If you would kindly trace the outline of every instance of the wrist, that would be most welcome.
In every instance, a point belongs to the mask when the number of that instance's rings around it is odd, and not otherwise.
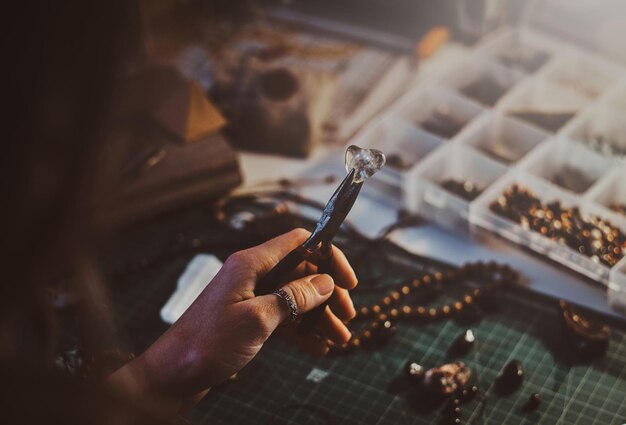
[[[154,371],[144,355],[134,359],[113,373],[108,380],[111,385],[118,392],[124,393],[124,395],[140,405],[146,405],[153,409],[156,405],[161,410],[164,415],[174,416],[178,411],[182,401],[168,395],[157,385],[155,385],[155,375]]]
[[[139,363],[138,368],[138,375],[143,376],[142,381],[154,392],[163,396],[179,400],[186,400],[203,390],[207,389],[215,384],[209,377],[215,376],[215,364],[211,350],[204,346],[199,352],[196,345],[188,341],[193,339],[189,337],[184,328],[175,324],[146,350],[143,354],[136,359]]]
[[[139,357],[135,359],[138,363],[136,366],[138,379],[142,384],[144,391],[157,400],[165,400],[170,403],[169,410],[176,413],[190,409],[209,392],[211,388],[204,379],[200,379],[201,382],[197,382],[200,375],[194,366],[197,361],[192,350],[179,350],[184,344],[170,334],[168,338],[160,338]]]

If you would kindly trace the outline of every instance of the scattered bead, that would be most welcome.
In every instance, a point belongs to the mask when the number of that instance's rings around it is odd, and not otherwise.
[[[472,400],[478,395],[479,389],[476,385],[472,385],[470,386],[465,386],[459,391],[457,399],[458,399],[460,403],[466,403]]]
[[[456,408],[451,408],[450,411],[444,412],[444,414],[440,423],[442,425],[454,425],[461,424],[461,420],[460,417],[461,411],[460,407],[454,407]]]
[[[408,376],[411,380],[417,381],[421,381],[423,378],[425,374],[425,370],[422,366],[417,363],[413,362],[409,362],[406,367],[406,372]]]
[[[469,181],[461,181],[453,179],[449,179],[441,182],[441,187],[449,192],[466,200],[471,201],[478,197],[482,193],[482,189],[479,189],[473,182]]]
[[[472,330],[470,328],[464,332],[456,337],[452,344],[450,348],[450,353],[456,356],[462,356],[467,354],[471,349],[475,341],[475,337]]]
[[[540,405],[541,403],[541,399],[539,394],[538,393],[534,393],[530,395],[528,402],[524,405],[523,410],[528,412],[536,410]]]
[[[521,385],[523,381],[523,375],[524,375],[521,363],[516,360],[510,360],[496,378],[495,383],[495,389],[498,394],[503,395],[507,395],[516,391]]]
[[[607,324],[591,320],[578,311],[570,304],[561,299],[560,304],[565,331],[568,340],[572,345],[574,350],[581,358],[590,360],[604,355],[608,348],[611,332]]]
[[[424,384],[434,393],[440,395],[449,395],[455,392],[457,388],[466,384],[471,374],[471,370],[462,362],[457,362],[446,364],[430,369],[425,373],[424,380]]]

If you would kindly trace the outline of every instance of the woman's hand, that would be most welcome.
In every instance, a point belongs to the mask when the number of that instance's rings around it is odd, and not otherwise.
[[[310,233],[302,229],[297,229],[253,248],[238,252],[229,257],[220,271],[179,320],[142,355],[126,366],[132,369],[128,373],[143,382],[140,386],[160,394],[185,399],[223,381],[241,369],[256,355],[270,335],[279,327],[280,333],[310,354],[321,356],[328,351],[326,341],[316,335],[298,335],[293,323],[281,324],[289,318],[290,311],[284,300],[273,294],[255,297],[254,292],[257,281],[291,251],[307,239]],[[295,300],[299,316],[330,299],[329,303],[319,327],[322,334],[339,345],[349,340],[350,333],[343,322],[354,318],[355,310],[347,291],[358,284],[355,274],[342,252],[334,246],[334,251],[332,276],[314,274],[316,267],[308,262],[303,263],[290,277],[282,288]]]

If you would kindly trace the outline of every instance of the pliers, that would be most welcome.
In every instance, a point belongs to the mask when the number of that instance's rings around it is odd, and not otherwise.
[[[319,273],[330,273],[332,269],[333,258],[332,241],[353,205],[362,187],[363,182],[354,182],[355,169],[352,169],[344,179],[329,200],[315,229],[307,240],[293,250],[270,270],[257,284],[255,291],[256,295],[265,295],[275,290],[281,285],[288,274],[297,268],[299,264],[315,255]],[[327,303],[324,303],[303,316],[298,329],[301,333],[309,333],[319,321],[325,310]]]

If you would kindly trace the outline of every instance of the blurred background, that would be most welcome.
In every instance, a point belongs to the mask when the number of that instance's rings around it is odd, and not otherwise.
[[[492,235],[557,262],[608,289],[608,304],[618,308],[624,304],[623,232],[626,228],[624,104],[626,54],[620,45],[625,35],[626,7],[619,1],[588,2],[546,1],[449,0],[434,2],[409,0],[381,1],[139,1],[136,46],[124,74],[124,93],[116,135],[124,148],[111,155],[120,183],[105,214],[107,223],[135,223],[178,208],[272,185],[324,199],[340,176],[343,151],[350,143],[385,151],[389,165],[372,182],[365,195],[375,206],[361,225],[371,233],[396,219],[398,210],[423,218],[456,237],[476,239]],[[521,211],[523,202],[544,206],[556,201],[563,215],[572,209],[581,226],[537,218],[534,209]],[[586,225],[598,227],[601,238],[577,236]],[[328,184],[293,184],[293,179],[328,179]],[[605,292],[588,304],[607,307]],[[423,237],[405,243],[414,250],[425,245]],[[563,291],[542,283],[538,289],[562,295]],[[443,238],[427,243],[432,251]]]

